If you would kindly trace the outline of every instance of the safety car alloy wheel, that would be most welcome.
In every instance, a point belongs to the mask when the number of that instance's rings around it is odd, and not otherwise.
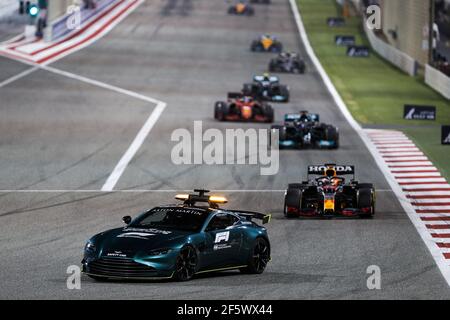
[[[187,247],[182,248],[176,261],[175,272],[175,279],[179,281],[186,281],[191,279],[194,275],[196,271],[198,260],[196,252],[194,248],[190,246],[185,246]]]
[[[256,239],[252,255],[248,267],[240,271],[256,274],[261,274],[265,270],[266,266],[270,259],[270,251],[269,246],[266,240],[262,238]]]

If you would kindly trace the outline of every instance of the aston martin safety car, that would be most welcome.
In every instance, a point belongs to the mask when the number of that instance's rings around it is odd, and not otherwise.
[[[254,15],[254,11],[253,7],[246,3],[247,2],[240,1],[235,4],[229,7],[228,12],[229,14],[240,15],[245,15],[250,16]]]
[[[279,72],[294,73],[303,74],[305,71],[305,63],[303,59],[296,53],[286,52],[282,52],[276,57],[272,59],[269,63],[269,72]]]
[[[308,167],[308,175],[307,180],[301,183],[289,184],[285,194],[284,213],[285,217],[331,217],[335,216],[350,217],[365,217],[370,218],[374,216],[375,212],[375,189],[372,183],[360,183],[355,180],[355,170],[354,166],[348,165],[324,164],[326,165],[312,165]],[[352,179],[348,181],[345,176],[352,175]]]
[[[292,148],[296,149],[309,148],[318,148],[335,149],[339,147],[339,132],[338,128],[332,125],[319,122],[320,118],[319,114],[310,113],[307,111],[301,111],[300,113],[286,114],[285,116],[283,125],[273,125],[271,129],[279,131],[279,148]]]
[[[266,228],[253,221],[258,218],[264,224],[270,221],[270,215],[255,212],[223,209],[218,206],[227,202],[227,198],[207,194],[209,190],[194,190],[194,194],[180,194],[175,197],[182,203],[180,204],[158,206],[144,212],[134,219],[129,216],[123,218],[125,226],[102,232],[89,239],[85,246],[82,264],[83,272],[95,280],[122,279],[174,279],[180,281],[189,280],[197,274],[215,271],[237,269],[244,273],[261,274],[270,260],[270,243]]]
[[[215,103],[214,118],[220,121],[238,121],[261,122],[271,123],[274,119],[274,111],[271,105],[265,102],[256,100],[250,96],[246,96],[241,93],[228,93],[228,101],[219,101]]]
[[[289,87],[285,85],[280,84],[280,79],[267,73],[262,74],[264,75],[257,75],[253,77],[253,82],[244,84],[242,91],[244,95],[252,96],[256,99],[268,101],[279,102],[288,102],[290,95]]]
[[[275,36],[267,34],[263,34],[265,35],[261,35],[258,39],[252,41],[250,48],[252,52],[271,52],[278,53],[282,52],[283,48],[283,46],[281,42]]]

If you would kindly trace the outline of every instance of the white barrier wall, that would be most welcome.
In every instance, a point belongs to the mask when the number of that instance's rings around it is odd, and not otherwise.
[[[364,21],[363,23],[365,32],[370,43],[373,49],[381,56],[411,76],[415,76],[417,72],[417,63],[412,57],[390,45],[381,39],[376,36],[373,31],[369,29]]]
[[[442,94],[445,98],[450,99],[450,77],[449,77],[440,71],[427,64],[425,68],[425,82],[431,87],[435,90]]]

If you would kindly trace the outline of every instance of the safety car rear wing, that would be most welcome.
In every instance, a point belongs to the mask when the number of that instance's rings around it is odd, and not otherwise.
[[[261,220],[263,224],[266,224],[270,222],[271,218],[271,214],[265,214],[257,212],[248,211],[236,210],[226,210],[233,213],[234,213],[238,215],[242,218],[246,219],[248,221],[252,221],[252,219],[256,219]]]

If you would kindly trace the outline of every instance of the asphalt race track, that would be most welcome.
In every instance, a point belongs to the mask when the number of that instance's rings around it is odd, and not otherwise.
[[[102,186],[156,105],[139,99],[45,70],[38,70],[0,88],[0,206],[0,246],[2,254],[0,265],[0,298],[73,299],[87,298],[204,299],[295,299],[326,298],[347,299],[372,298],[400,299],[413,298],[450,299],[450,290],[428,251],[364,145],[334,104],[318,74],[308,60],[306,75],[281,75],[282,82],[290,85],[292,97],[289,104],[274,104],[276,119],[281,120],[284,113],[305,110],[320,113],[323,122],[336,124],[341,130],[341,148],[336,151],[281,151],[279,173],[274,176],[261,176],[257,165],[174,165],[170,157],[172,132],[180,127],[192,130],[194,120],[202,120],[204,128],[268,128],[266,124],[220,123],[213,120],[213,102],[226,98],[227,91],[236,91],[256,73],[264,72],[271,55],[249,52],[250,41],[265,31],[278,35],[287,50],[304,52],[287,0],[274,0],[271,6],[255,5],[255,17],[227,16],[228,3],[221,0],[168,0],[145,2],[105,37],[92,45],[55,63],[51,67],[126,89],[166,102],[166,108],[115,187],[129,192],[100,192]],[[242,275],[237,271],[204,275],[189,282],[97,282],[83,276],[81,290],[67,290],[67,266],[80,264],[84,243],[90,236],[103,230],[121,225],[121,216],[134,215],[154,205],[174,202],[172,193],[163,190],[184,190],[203,187],[218,191],[229,197],[228,207],[272,212],[274,218],[268,226],[272,244],[272,260],[263,275]],[[297,182],[305,176],[306,165],[326,163],[355,164],[359,181],[373,182],[378,190],[376,219],[370,220],[349,219],[307,220],[285,219],[282,212],[283,192],[289,182]],[[0,56],[0,82],[31,67]],[[366,268],[371,265],[380,266],[382,275],[382,290],[368,290]]]

